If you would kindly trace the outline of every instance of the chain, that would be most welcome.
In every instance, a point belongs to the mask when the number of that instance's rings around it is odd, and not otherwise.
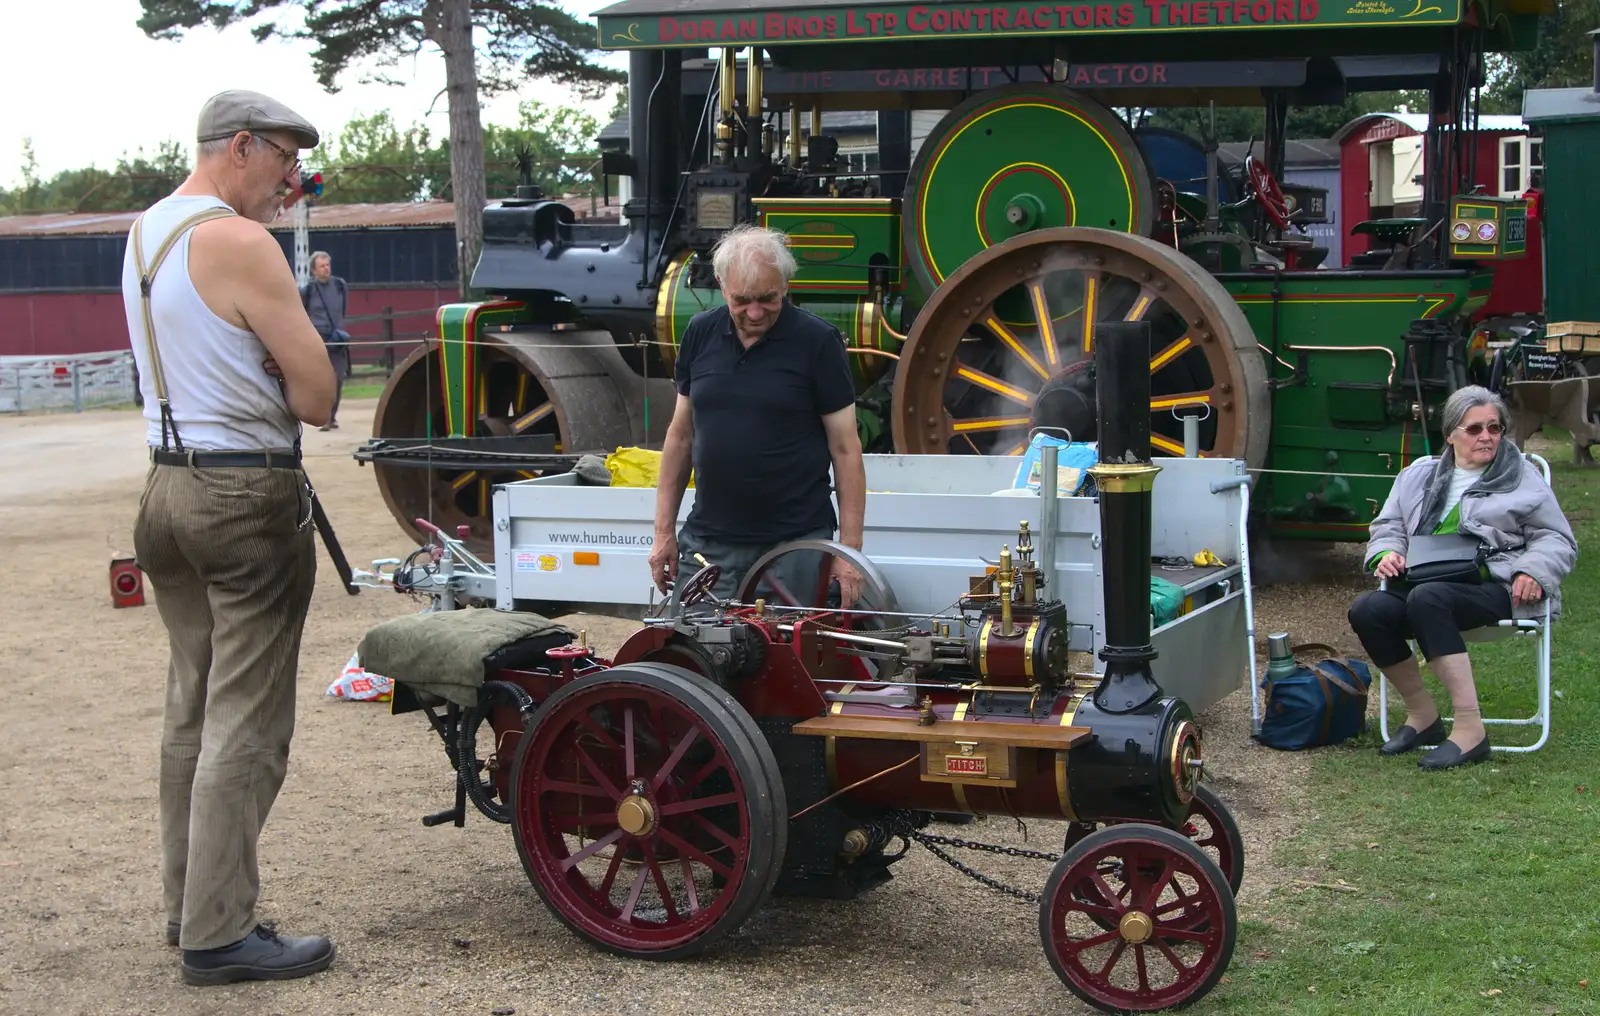
[[[1053,863],[1060,860],[1061,855],[1023,848],[1003,846],[959,839],[918,832],[912,832],[909,837],[921,844],[937,857],[965,875],[984,885],[1029,904],[1039,904],[1040,895],[1006,884],[979,872],[957,860],[939,848],[943,846],[993,853],[1007,856],[1043,860]]]

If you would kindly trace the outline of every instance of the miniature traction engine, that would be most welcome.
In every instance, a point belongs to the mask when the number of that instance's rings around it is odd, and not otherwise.
[[[1186,702],[1165,695],[1151,675],[1149,579],[1151,500],[1147,323],[1104,324],[1096,355],[1101,463],[1092,470],[1103,522],[1104,674],[1074,674],[1068,664],[1069,619],[1028,526],[948,616],[918,617],[895,612],[892,592],[870,560],[839,543],[786,544],[756,563],[730,602],[709,594],[720,571],[713,561],[678,586],[676,615],[650,620],[607,662],[579,643],[551,646],[539,661],[490,673],[481,705],[460,720],[455,759],[466,791],[485,813],[510,824],[525,871],[547,906],[573,930],[605,949],[632,957],[670,959],[699,951],[738,927],[774,892],[846,899],[884,883],[914,841],[983,882],[1037,906],[1048,961],[1073,993],[1105,1011],[1149,1011],[1187,1004],[1208,992],[1228,968],[1237,929],[1233,897],[1243,873],[1243,843],[1225,806],[1201,782],[1201,733]],[[809,553],[849,560],[864,576],[866,610],[803,607],[766,576],[774,560],[788,553]],[[1064,854],[972,843],[928,832],[935,817],[973,814],[1067,821]],[[945,852],[956,846],[1043,859],[1055,864],[1039,894],[977,874]],[[487,719],[497,749],[486,762],[476,757],[477,729]]]

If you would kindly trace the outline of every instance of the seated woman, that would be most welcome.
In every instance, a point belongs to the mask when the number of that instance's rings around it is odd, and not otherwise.
[[[1441,424],[1448,443],[1441,456],[1420,458],[1401,471],[1380,514],[1371,523],[1366,563],[1388,587],[1363,593],[1349,608],[1349,622],[1370,657],[1405,700],[1406,722],[1380,750],[1386,756],[1437,744],[1418,761],[1423,769],[1446,769],[1488,759],[1490,746],[1479,711],[1469,658],[1461,632],[1507,619],[1538,617],[1541,600],[1548,597],[1552,620],[1560,613],[1560,583],[1576,563],[1577,549],[1573,533],[1551,490],[1537,470],[1505,435],[1509,416],[1503,400],[1485,388],[1470,385],[1455,392],[1444,405]],[[1478,538],[1489,550],[1483,583],[1436,581],[1410,587],[1404,580],[1410,535],[1458,533]],[[1433,671],[1451,695],[1455,722],[1447,740],[1442,718],[1422,682],[1418,662],[1406,642],[1414,637]]]

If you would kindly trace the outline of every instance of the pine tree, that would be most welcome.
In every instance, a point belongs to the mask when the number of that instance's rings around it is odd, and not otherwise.
[[[354,65],[374,60],[380,68],[391,67],[432,43],[444,57],[449,104],[451,189],[454,196],[462,297],[466,296],[482,236],[482,210],[486,202],[483,131],[478,96],[511,88],[517,80],[534,76],[573,86],[590,98],[623,79],[622,73],[593,63],[594,29],[563,12],[552,0],[264,0],[237,0],[218,3],[205,0],[143,0],[139,27],[153,38],[172,39],[203,25],[219,30],[235,23],[249,23],[258,41],[277,35],[313,41],[313,64],[320,85],[335,92],[339,78]],[[474,30],[482,32],[483,44],[475,49]]]

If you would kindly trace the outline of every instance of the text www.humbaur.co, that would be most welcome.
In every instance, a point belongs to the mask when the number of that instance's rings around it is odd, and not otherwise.
[[[590,533],[585,531],[580,533],[548,533],[550,543],[563,544],[620,546],[653,546],[654,534],[638,535],[620,534],[612,532]]]

